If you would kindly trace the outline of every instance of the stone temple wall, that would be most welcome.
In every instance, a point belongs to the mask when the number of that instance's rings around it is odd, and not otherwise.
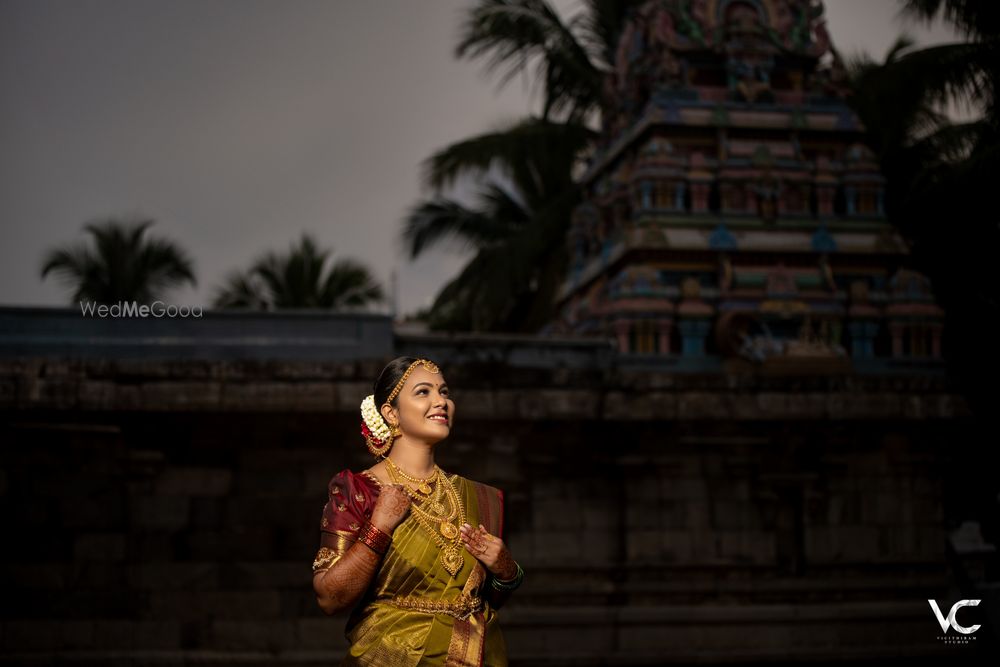
[[[455,432],[439,451],[440,466],[506,490],[505,539],[527,573],[524,585],[500,615],[513,665],[636,665],[730,663],[934,660],[995,646],[984,633],[975,647],[946,646],[926,600],[968,598],[948,552],[946,515],[957,444],[972,437],[965,406],[939,379],[916,376],[813,378],[681,374],[566,361],[590,353],[570,345],[540,349],[518,341],[398,338],[391,355],[367,361],[278,361],[8,358],[0,361],[0,501],[9,536],[4,552],[0,662],[7,664],[163,664],[304,665],[335,664],[344,648],[344,616],[323,617],[312,596],[310,568],[328,479],[344,466],[362,470],[371,462],[357,433],[357,407],[384,361],[398,353],[431,353],[443,366],[458,403]]]

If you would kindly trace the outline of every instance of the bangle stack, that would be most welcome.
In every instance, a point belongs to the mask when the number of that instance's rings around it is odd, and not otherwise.
[[[494,576],[491,579],[491,586],[496,590],[500,592],[510,592],[518,588],[522,584],[524,573],[520,565],[515,562],[516,567],[517,569],[514,578],[507,580],[502,580]]]
[[[380,556],[384,556],[388,550],[392,539],[390,535],[384,532],[372,524],[369,519],[362,527],[360,532],[359,541],[365,544]]]

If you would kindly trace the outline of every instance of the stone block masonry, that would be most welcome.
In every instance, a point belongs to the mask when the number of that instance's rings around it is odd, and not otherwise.
[[[650,664],[882,656],[933,657],[941,651],[925,599],[955,596],[945,553],[949,443],[971,430],[963,403],[938,380],[890,378],[746,378],[625,372],[603,367],[507,367],[501,362],[470,359],[442,347],[436,351],[459,405],[454,433],[438,452],[442,467],[505,489],[505,538],[529,576],[501,617],[513,664]],[[324,618],[312,597],[310,569],[328,478],[342,468],[362,469],[371,463],[357,434],[357,407],[384,360],[355,363],[34,359],[0,360],[0,424],[3,516],[16,539],[4,551],[1,651],[7,664],[28,660],[75,664],[122,655],[162,663],[215,659],[234,665],[335,663],[344,649],[344,617]]]

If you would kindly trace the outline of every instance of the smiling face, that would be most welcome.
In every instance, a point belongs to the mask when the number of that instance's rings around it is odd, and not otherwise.
[[[455,403],[449,396],[449,391],[443,374],[431,372],[419,364],[410,374],[397,396],[395,408],[382,406],[382,414],[388,423],[398,423],[404,437],[427,442],[436,442],[448,437],[454,419]]]

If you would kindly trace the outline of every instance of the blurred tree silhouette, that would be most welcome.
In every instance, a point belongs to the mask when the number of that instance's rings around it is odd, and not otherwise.
[[[1000,4],[992,0],[906,0],[903,11],[922,20],[947,20],[966,36],[966,41],[918,49],[902,37],[880,65],[861,57],[852,64],[854,94],[852,102],[867,129],[869,142],[878,154],[887,182],[888,217],[909,241],[918,267],[931,278],[938,299],[946,311],[945,342],[949,373],[967,399],[982,432],[981,439],[959,439],[948,444],[954,467],[949,478],[950,517],[980,520],[985,540],[1000,541],[1000,480],[996,477],[997,454],[990,444],[1000,437],[993,412],[1000,373],[1000,350],[996,343],[996,323],[1000,314],[1000,281],[993,261],[1000,246],[1000,210],[997,197],[997,175],[1000,171],[1000,109],[996,95],[1000,81]],[[971,112],[969,121],[953,122],[944,111],[957,105]]]
[[[365,266],[352,260],[339,260],[327,266],[330,251],[320,249],[310,236],[304,234],[297,245],[293,244],[286,254],[267,253],[254,262],[246,272],[232,272],[217,291],[213,305],[218,308],[246,308],[260,310],[296,308],[338,309],[349,307],[361,307],[384,300],[383,290]]]
[[[944,19],[966,35],[967,41],[917,49],[907,38],[900,38],[880,65],[864,57],[856,59],[851,67],[854,93],[851,101],[867,130],[869,143],[878,154],[887,182],[888,217],[911,243],[915,262],[930,277],[947,315],[948,360],[978,412],[991,407],[1000,366],[1000,355],[994,342],[993,323],[1000,314],[1000,280],[992,264],[1000,244],[1000,208],[995,192],[1000,165],[1000,109],[996,95],[1000,81],[1000,4],[990,0],[904,0],[904,12],[926,21]],[[957,105],[971,111],[971,120],[953,122],[944,111]]]
[[[504,70],[500,85],[535,66],[536,81],[543,85],[543,109],[541,117],[529,117],[501,129],[449,145],[427,160],[425,181],[434,191],[432,198],[414,205],[404,222],[403,238],[412,258],[446,239],[459,240],[477,252],[461,272],[440,291],[425,317],[431,329],[534,332],[551,318],[554,295],[566,272],[565,239],[571,212],[581,195],[572,175],[598,136],[588,125],[599,111],[602,87],[627,10],[634,3],[608,0],[586,0],[584,10],[565,23],[546,0],[480,0],[467,14],[456,56],[486,60],[489,71]],[[478,178],[483,185],[471,206],[441,194],[462,177]]]
[[[90,236],[90,242],[48,251],[42,261],[41,276],[43,280],[51,273],[73,289],[72,302],[86,300],[104,303],[124,301],[150,302],[163,297],[167,290],[187,283],[196,284],[192,262],[184,250],[171,241],[147,236],[146,231],[155,221],[147,220],[129,223],[121,220],[111,219],[87,224],[83,228]]]
[[[580,197],[579,189],[572,180],[572,166],[591,140],[592,132],[584,126],[532,118],[500,131],[453,144],[430,159],[430,181],[440,189],[461,173],[496,167],[504,177],[490,176],[472,207],[442,196],[415,205],[405,222],[404,238],[413,257],[447,237],[454,237],[475,248],[476,254],[463,270],[440,291],[426,316],[432,329],[534,331],[549,319],[556,289],[564,276],[566,263],[565,236],[570,214]]]

